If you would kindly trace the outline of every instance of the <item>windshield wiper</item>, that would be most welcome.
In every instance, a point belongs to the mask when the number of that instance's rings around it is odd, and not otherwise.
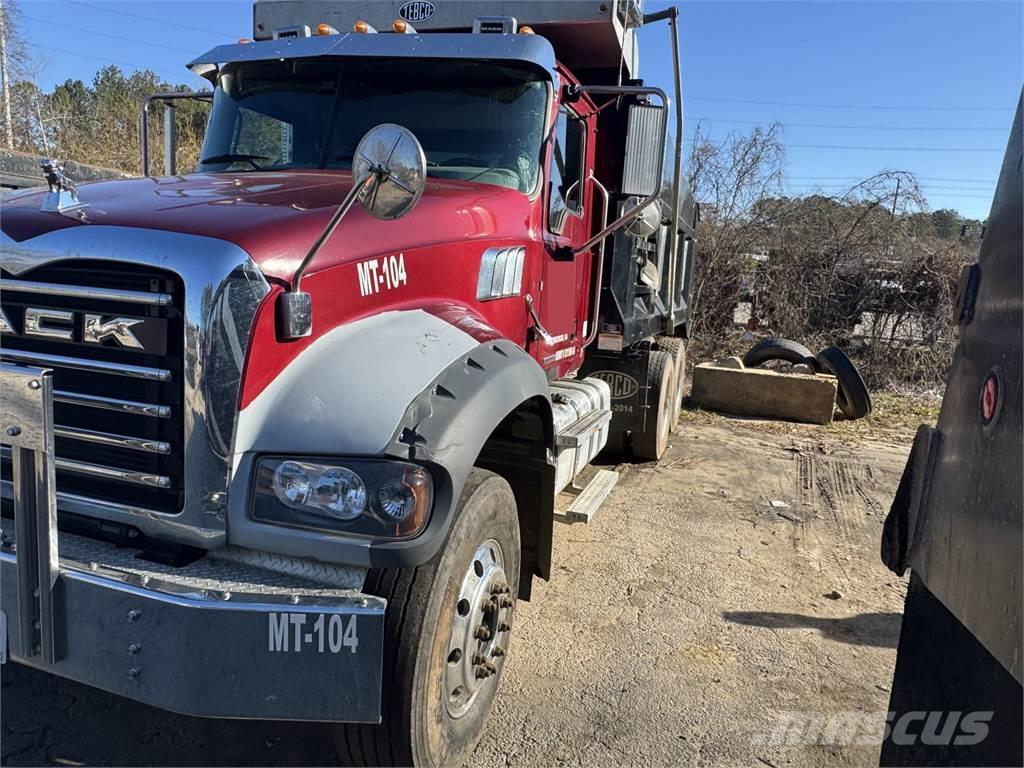
[[[346,162],[350,163],[354,160],[354,156],[350,154],[343,154],[341,155],[336,155],[334,158],[335,161]],[[439,163],[433,161],[428,158],[426,161],[426,165],[429,169],[429,167],[441,167]]]
[[[234,162],[248,162],[256,170],[264,170],[261,166],[254,161],[259,160],[269,160],[269,157],[260,155],[239,153],[225,153],[200,159],[201,164],[212,164]]]

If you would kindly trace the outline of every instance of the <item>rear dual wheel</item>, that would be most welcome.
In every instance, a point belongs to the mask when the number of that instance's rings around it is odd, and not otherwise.
[[[655,338],[655,349],[668,353],[672,359],[674,371],[673,395],[674,399],[670,424],[670,428],[673,432],[679,425],[685,387],[686,355],[685,340],[677,337],[660,336]]]
[[[509,648],[520,572],[520,539],[517,509],[512,489],[504,479],[489,471],[474,468],[464,486],[445,545],[431,562],[414,569],[376,570],[368,576],[366,591],[388,599],[385,630],[381,725],[338,725],[335,734],[340,758],[348,765],[381,765],[447,766],[460,764],[479,741],[499,683]]]
[[[632,446],[635,457],[651,460],[659,460],[667,448],[676,396],[676,385],[675,371],[672,359],[667,352],[652,349],[648,354],[647,382],[648,386],[644,430],[633,434]]]

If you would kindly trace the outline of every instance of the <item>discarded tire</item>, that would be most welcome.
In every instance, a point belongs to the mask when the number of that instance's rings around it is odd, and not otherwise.
[[[775,360],[779,360],[796,364],[807,364],[815,371],[819,370],[814,353],[809,349],[798,343],[787,339],[771,338],[762,341],[753,346],[743,357],[743,365],[748,368],[758,367],[764,363]]]
[[[816,358],[819,370],[837,377],[837,389],[836,402],[845,417],[851,419],[858,419],[870,415],[872,408],[870,394],[857,368],[843,351],[833,345],[819,353]]]

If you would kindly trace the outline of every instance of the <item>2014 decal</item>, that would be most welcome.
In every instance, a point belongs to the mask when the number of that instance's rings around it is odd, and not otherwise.
[[[404,262],[404,253],[380,258],[376,258],[357,263],[360,294],[363,297],[394,289],[407,284],[407,275]]]

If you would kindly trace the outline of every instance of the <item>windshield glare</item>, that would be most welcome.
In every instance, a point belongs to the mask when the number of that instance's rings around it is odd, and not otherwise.
[[[401,59],[333,60],[254,62],[226,67],[220,76],[199,167],[202,172],[298,169],[350,169],[356,144],[371,127],[388,121],[409,128],[423,144],[430,176],[492,184],[531,193],[537,184],[541,144],[548,90],[546,82],[527,70],[473,62]]]

